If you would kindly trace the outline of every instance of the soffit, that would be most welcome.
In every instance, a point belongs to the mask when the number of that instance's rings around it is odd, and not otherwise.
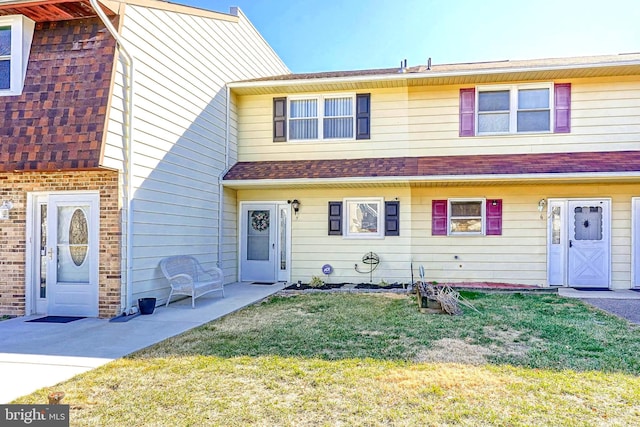
[[[489,179],[485,178],[452,181],[442,180],[406,181],[401,180],[391,182],[372,179],[367,181],[321,181],[309,180],[305,182],[278,182],[274,180],[267,183],[232,181],[234,182],[223,182],[224,186],[231,189],[242,190],[284,189],[291,190],[320,189],[355,189],[378,188],[431,188],[493,186],[520,186],[524,185],[537,186],[544,184],[555,184],[559,185],[572,184],[623,184],[636,183],[640,182],[640,176],[575,176],[559,178],[538,177],[514,179],[510,177]]]
[[[23,15],[36,22],[49,22],[94,17],[96,13],[91,5],[89,0],[50,0],[46,1],[38,0],[30,1],[18,1],[2,2],[0,5],[0,16],[15,15]],[[112,16],[116,15],[115,11],[101,3],[102,8],[106,14]]]
[[[351,91],[408,87],[454,85],[466,85],[487,84],[522,81],[544,81],[569,79],[640,75],[640,65],[637,61],[623,64],[600,66],[587,66],[575,68],[553,68],[541,67],[533,69],[477,70],[457,72],[453,71],[433,72],[427,71],[419,73],[404,74],[372,75],[303,79],[237,82],[230,84],[233,92],[239,95],[260,95],[282,93],[320,92],[331,91]]]

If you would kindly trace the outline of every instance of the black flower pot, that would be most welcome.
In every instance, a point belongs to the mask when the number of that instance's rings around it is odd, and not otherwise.
[[[153,313],[156,305],[156,298],[150,297],[146,298],[142,298],[138,299],[138,303],[139,309],[141,314],[145,315],[149,315]]]

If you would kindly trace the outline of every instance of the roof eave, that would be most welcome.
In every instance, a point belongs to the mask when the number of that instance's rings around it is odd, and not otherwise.
[[[640,67],[640,60],[627,61],[562,65],[564,66],[553,65],[547,66],[503,68],[434,72],[430,71],[411,73],[399,73],[395,75],[386,74],[382,75],[368,75],[339,77],[296,79],[252,81],[231,82],[227,85],[232,89],[265,88],[279,88],[287,86],[323,85],[353,83],[372,83],[386,81],[401,81],[405,80],[408,84],[410,80],[479,76],[486,76],[500,74],[520,74],[561,71],[613,68],[635,66]]]
[[[583,182],[596,181],[629,181],[640,180],[640,171],[636,172],[562,173],[527,174],[496,174],[409,176],[379,177],[322,178],[259,179],[239,180],[222,180],[222,186],[239,189],[244,188],[260,188],[290,186],[345,185],[361,184],[378,185],[410,185],[418,183],[459,183],[466,182],[470,185],[485,183],[507,184],[516,181],[544,182],[549,181],[579,181]]]

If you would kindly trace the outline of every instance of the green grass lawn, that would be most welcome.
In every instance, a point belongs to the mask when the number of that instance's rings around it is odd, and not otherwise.
[[[314,293],[296,296],[275,297],[56,386],[19,399],[13,403],[42,403],[51,389],[66,391],[64,403],[71,404],[71,425],[262,426],[312,426],[523,425],[547,426],[640,425],[640,328],[575,301],[552,295],[462,293],[481,313],[466,308],[462,317],[419,313],[415,297],[393,294]]]

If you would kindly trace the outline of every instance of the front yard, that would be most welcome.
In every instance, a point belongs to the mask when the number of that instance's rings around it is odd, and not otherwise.
[[[588,307],[578,301],[551,295],[462,293],[481,313],[465,308],[463,316],[420,314],[414,297],[395,294],[345,294],[317,293],[273,298],[75,378],[54,388],[67,392],[63,403],[71,404],[71,425],[181,425],[267,426],[404,425],[635,425],[640,418],[640,328]],[[50,388],[19,399],[13,403],[44,403]]]

